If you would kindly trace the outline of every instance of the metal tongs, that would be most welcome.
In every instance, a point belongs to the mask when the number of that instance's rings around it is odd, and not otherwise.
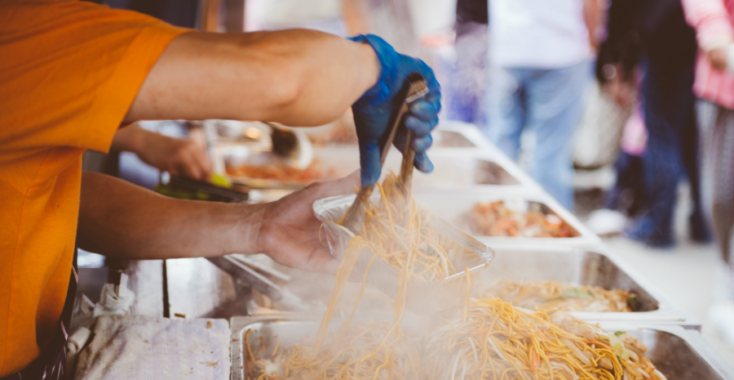
[[[407,78],[402,91],[396,98],[402,104],[390,118],[391,126],[381,147],[381,167],[384,166],[385,159],[394,139],[397,130],[404,121],[404,117],[409,110],[410,105],[417,100],[423,98],[429,91],[426,81],[420,74],[413,74]],[[343,220],[342,225],[357,235],[361,231],[363,222],[365,217],[363,205],[368,202],[374,189],[375,185],[365,187],[361,186],[353,203],[348,210]],[[411,131],[407,130],[402,162],[399,177],[399,183],[404,190],[405,194],[409,194],[410,185],[412,180],[413,168],[415,153],[410,146],[410,142],[412,135]]]

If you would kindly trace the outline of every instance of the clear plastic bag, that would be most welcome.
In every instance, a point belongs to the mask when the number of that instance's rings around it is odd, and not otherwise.
[[[453,258],[451,262],[458,272],[445,278],[430,281],[413,278],[408,288],[406,308],[420,314],[431,314],[457,306],[464,300],[468,281],[473,285],[480,271],[487,268],[495,256],[493,250],[447,222],[433,215],[429,223],[465,248],[464,252],[470,252]],[[355,195],[330,197],[316,201],[313,206],[315,216],[323,223],[323,233],[333,256],[339,258],[344,256],[348,242],[355,234],[337,223],[354,201]],[[398,294],[398,270],[383,259],[377,258],[368,266],[375,253],[365,248],[359,256],[353,271],[361,277],[369,266],[369,271],[366,276],[366,280],[393,298]],[[469,280],[465,277],[464,267],[469,269]],[[373,196],[372,202],[379,202],[379,196]]]

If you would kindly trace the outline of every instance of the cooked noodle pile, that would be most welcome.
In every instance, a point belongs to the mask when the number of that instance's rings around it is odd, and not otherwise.
[[[495,297],[511,303],[515,306],[533,310],[538,309],[555,309],[574,312],[631,312],[630,301],[636,299],[635,295],[628,291],[617,289],[607,290],[597,286],[579,286],[575,287],[554,282],[544,282],[540,281],[530,282],[517,282],[505,280],[500,282],[483,292],[485,297]]]
[[[647,350],[644,344],[624,332],[608,333],[594,325],[579,321],[565,312],[557,311],[549,313],[527,311],[497,299],[484,299],[470,302],[468,315],[464,322],[448,321],[431,335],[426,349],[428,353],[424,363],[427,367],[427,373],[432,373],[443,379],[613,379],[666,379],[644,354]]]
[[[562,311],[550,313],[524,311],[498,299],[469,300],[470,285],[466,288],[463,306],[456,315],[433,316],[438,323],[427,335],[401,328],[410,280],[427,281],[456,273],[457,269],[451,265],[452,255],[462,254],[461,248],[428,225],[427,215],[416,206],[409,193],[407,198],[393,176],[389,176],[380,188],[382,199],[379,205],[369,205],[361,233],[350,240],[337,274],[337,282],[325,315],[316,334],[291,347],[266,347],[262,340],[252,348],[248,330],[245,341],[248,349],[245,372],[249,379],[457,379],[617,379],[665,379],[645,356],[646,346],[625,333],[609,334],[597,327],[577,320]],[[398,291],[395,299],[392,323],[380,322],[365,323],[352,321],[362,293],[356,299],[354,310],[338,328],[330,325],[331,317],[338,299],[361,253],[366,249],[374,253],[373,259],[384,259],[398,270]]]

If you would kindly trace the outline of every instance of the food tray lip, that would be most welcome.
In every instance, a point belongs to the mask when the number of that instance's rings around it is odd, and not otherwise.
[[[653,311],[625,313],[619,312],[571,312],[575,317],[584,321],[596,323],[650,323],[662,325],[672,325],[681,326],[687,329],[701,330],[701,322],[672,302],[653,284],[640,275],[624,261],[603,246],[595,248],[581,248],[559,245],[551,246],[537,241],[536,243],[527,243],[500,245],[493,245],[496,254],[510,254],[514,251],[534,251],[552,254],[563,254],[590,253],[602,255],[608,259],[642,288],[653,298],[658,302],[658,309]]]
[[[296,190],[308,186],[311,182],[280,181],[273,179],[251,178],[243,176],[230,175],[226,173],[225,157],[229,155],[235,150],[245,150],[248,155],[253,154],[271,153],[273,151],[255,148],[241,143],[216,143],[211,146],[209,150],[214,167],[214,172],[225,175],[235,182],[242,185],[257,189],[291,189]]]
[[[460,150],[464,152],[468,151],[481,150],[489,148],[491,144],[482,134],[478,127],[473,124],[459,121],[449,120],[440,120],[435,130],[436,131],[441,131],[454,132],[461,135],[474,145],[474,147],[438,147],[432,148],[437,151],[440,150]]]
[[[695,352],[717,373],[724,379],[734,379],[734,370],[703,337],[699,332],[686,329],[683,326],[650,322],[640,323],[635,323],[615,321],[598,321],[599,326],[606,331],[616,330],[631,331],[651,330],[667,333],[682,339]],[[264,314],[253,316],[239,316],[230,318],[231,334],[231,380],[244,380],[244,372],[240,366],[243,355],[241,337],[241,332],[248,326],[256,323],[271,322],[308,322],[319,323],[318,314],[292,313],[288,314]]]
[[[678,325],[673,325],[653,323],[631,323],[606,321],[604,322],[599,322],[600,327],[608,331],[613,330],[633,331],[638,330],[652,330],[667,333],[682,339],[718,374],[725,379],[734,379],[734,369],[726,361],[703,337],[699,331],[691,330]]]
[[[503,243],[531,243],[538,242],[551,245],[563,245],[587,248],[594,248],[601,245],[602,241],[600,237],[592,232],[568,211],[552,198],[538,189],[526,188],[520,190],[506,189],[462,188],[450,190],[438,188],[416,188],[414,190],[414,197],[429,196],[439,196],[447,200],[453,198],[471,197],[482,198],[481,202],[507,200],[522,200],[544,204],[560,218],[576,230],[581,235],[570,238],[546,238],[524,237],[497,237],[481,235],[472,235],[478,240],[488,245],[493,246]]]

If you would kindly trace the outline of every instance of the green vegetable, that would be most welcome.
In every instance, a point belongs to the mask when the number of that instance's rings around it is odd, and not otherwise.
[[[642,303],[638,295],[634,293],[631,293],[627,301],[627,304],[631,311],[640,311],[642,308]]]
[[[564,293],[564,297],[573,298],[582,298],[593,299],[593,296],[588,292],[581,290],[577,288],[567,288],[565,292]]]
[[[227,177],[221,174],[215,173],[211,175],[211,180],[212,184],[222,187],[228,188],[232,186],[232,181]]]
[[[611,346],[614,350],[615,354],[616,355],[623,360],[629,360],[630,354],[625,348],[623,343],[616,333],[613,335],[607,335]]]
[[[621,335],[627,333],[624,331],[617,331],[613,334],[618,337],[621,336]]]

